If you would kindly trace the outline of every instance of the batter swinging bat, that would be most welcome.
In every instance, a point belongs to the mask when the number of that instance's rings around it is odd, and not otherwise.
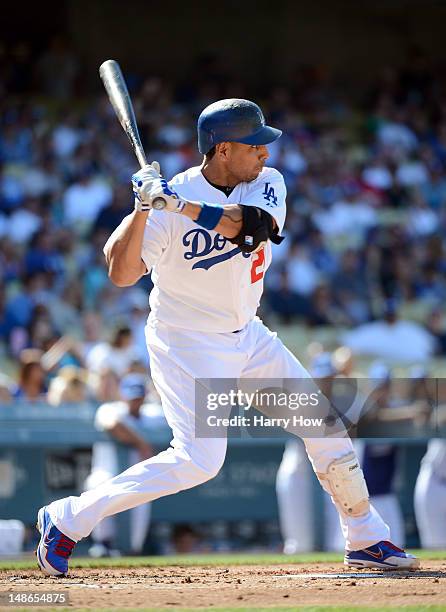
[[[118,63],[114,60],[107,60],[100,65],[99,73],[102,80],[112,106],[120,123],[130,142],[141,168],[148,164],[142,145],[139,134],[132,103],[123,75]],[[162,198],[156,198],[152,203],[153,207],[159,209],[164,208],[166,201]]]

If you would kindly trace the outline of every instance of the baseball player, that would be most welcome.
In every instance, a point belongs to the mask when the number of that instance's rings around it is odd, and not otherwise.
[[[414,507],[417,526],[419,533],[420,541],[422,548],[446,549],[446,439],[438,437],[429,440],[426,452],[421,462],[420,469],[417,479],[414,494]],[[432,408],[434,401],[428,390],[429,373],[423,367],[414,367],[411,372],[413,382],[410,400],[415,404],[425,403]],[[444,384],[438,386],[437,406],[431,417],[433,426],[443,429],[446,419],[446,404],[444,396]]]
[[[416,520],[422,547],[430,549],[446,549],[446,439],[431,439],[428,444],[427,451],[422,460],[419,474],[417,478],[414,495],[414,505]]]
[[[286,188],[281,173],[265,164],[268,158],[267,145],[280,137],[281,131],[266,125],[261,109],[250,100],[228,99],[211,104],[203,110],[198,120],[198,149],[204,155],[203,164],[181,173],[168,183],[160,176],[158,163],[147,165],[132,177],[136,206],[111,235],[104,248],[110,278],[118,287],[131,286],[151,270],[154,287],[150,296],[151,311],[146,330],[152,377],[161,398],[166,418],[173,432],[171,447],[156,456],[136,464],[93,490],[58,500],[39,510],[37,523],[41,538],[37,551],[39,567],[49,575],[65,575],[68,570],[68,559],[76,543],[88,535],[103,518],[207,481],[218,473],[225,459],[227,437],[199,437],[195,435],[195,379],[301,379],[310,377],[302,365],[255,314],[263,291],[263,277],[271,261],[271,242],[278,243],[284,225]],[[420,561],[390,543],[388,528],[369,502],[367,488],[350,439],[345,436],[327,439],[305,438],[304,443],[312,465],[322,486],[331,496],[341,515],[346,544],[345,564],[359,567],[416,568]]]

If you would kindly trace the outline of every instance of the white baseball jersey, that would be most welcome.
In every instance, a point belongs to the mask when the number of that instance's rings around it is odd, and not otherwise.
[[[271,243],[269,242],[255,254],[245,254],[234,244],[216,232],[204,229],[185,216],[169,212],[152,210],[148,218],[142,249],[142,258],[148,270],[152,270],[153,289],[150,296],[151,322],[159,320],[172,326],[204,332],[228,332],[241,329],[254,318],[263,290],[263,276],[271,261]],[[286,210],[286,189],[282,175],[275,169],[265,167],[255,181],[239,183],[228,196],[208,182],[201,172],[200,167],[194,167],[174,177],[170,184],[183,200],[202,201],[213,204],[241,204],[259,207],[272,215],[281,231],[284,225]]]

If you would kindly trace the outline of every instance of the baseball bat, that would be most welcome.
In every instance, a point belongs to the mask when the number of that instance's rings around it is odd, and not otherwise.
[[[120,123],[130,142],[141,168],[148,163],[140,138],[137,124],[132,103],[125,80],[119,65],[116,61],[110,59],[102,63],[99,69],[99,73],[107,93],[110,102]],[[164,207],[166,203],[164,198],[156,198],[152,204],[153,207],[159,209]]]

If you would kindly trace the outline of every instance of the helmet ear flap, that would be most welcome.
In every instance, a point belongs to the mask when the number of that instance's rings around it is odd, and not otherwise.
[[[201,154],[206,155],[209,151],[215,147],[214,138],[213,140],[212,134],[208,134],[203,130],[199,130],[198,135],[198,149]]]

